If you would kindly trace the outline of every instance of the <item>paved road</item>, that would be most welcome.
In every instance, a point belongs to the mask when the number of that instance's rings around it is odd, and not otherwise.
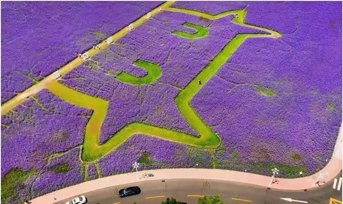
[[[126,187],[125,185],[117,186],[84,194],[88,199],[88,204],[133,204],[135,201],[138,204],[159,204],[167,197],[173,197],[189,204],[197,203],[196,202],[199,196],[206,195],[213,195],[218,194],[225,200],[227,204],[246,204],[250,203],[265,204],[284,204],[291,203],[280,199],[281,198],[290,198],[303,201],[307,201],[310,204],[329,204],[330,197],[338,200],[342,200],[342,190],[333,189],[333,180],[320,187],[313,190],[303,191],[278,191],[273,189],[269,190],[262,187],[236,183],[232,182],[203,180],[178,179],[176,180],[170,180],[166,182],[158,181],[144,181],[135,183],[129,186],[135,185],[140,186],[142,192],[140,195],[124,198],[119,198],[117,191],[122,188]],[[63,204],[68,200],[64,200],[62,202],[58,202],[55,204]],[[341,172],[336,178],[338,178],[342,176]]]

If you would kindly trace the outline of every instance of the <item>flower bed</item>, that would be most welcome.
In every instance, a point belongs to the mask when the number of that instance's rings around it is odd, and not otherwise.
[[[210,79],[206,82],[195,79],[205,67],[215,68],[231,49],[223,49],[238,33],[265,34],[266,32],[231,23],[233,15],[214,20],[178,12],[164,11],[132,31],[105,50],[64,76],[60,82],[82,93],[108,101],[107,111],[99,133],[94,140],[104,145],[122,129],[135,122],[135,131],[121,144],[101,157],[86,164],[81,161],[81,147],[84,143],[86,126],[93,114],[92,110],[70,104],[44,90],[2,117],[2,174],[6,194],[4,202],[18,202],[24,198],[32,198],[71,185],[105,176],[133,171],[132,164],[139,161],[142,169],[173,168],[211,168],[230,169],[270,175],[271,168],[278,167],[281,177],[298,177],[301,170],[307,176],[323,168],[331,156],[341,122],[341,17],[335,10],[338,3],[304,3],[300,2],[274,3],[249,2],[231,3],[226,2],[204,3],[178,2],[171,6],[197,10],[214,14],[229,10],[246,8],[246,22],[275,30],[283,35],[279,38],[248,38],[235,50],[230,58],[213,74],[209,68]],[[7,45],[3,51],[3,77],[5,94],[1,100],[5,101],[21,90],[50,73],[69,60],[70,53],[82,51],[113,32],[102,31],[104,35],[83,30],[84,26],[74,26],[76,34],[69,30],[67,38],[57,38],[51,46],[48,41],[32,52],[48,47],[43,53],[51,53],[53,48],[65,50],[52,58],[39,58],[28,50],[28,62],[21,58],[19,46],[23,43],[15,41],[13,48]],[[32,4],[14,2],[2,4],[5,27],[28,28],[15,24],[20,16],[11,7],[28,12],[28,22],[44,22],[40,16],[49,14],[30,11]],[[188,138],[174,138],[179,133],[201,137],[197,129],[210,130],[219,137],[221,142],[218,148],[195,147],[183,144],[192,140]],[[86,9],[91,5],[106,5],[111,3],[82,3],[70,3],[70,9],[79,9],[93,21],[93,14]],[[123,14],[124,21],[109,17],[106,6],[104,12],[100,12],[117,30],[132,20]],[[59,29],[60,21],[71,16],[61,15],[68,10],[68,5],[59,17],[49,16],[45,18],[56,20],[42,29]],[[149,128],[158,127],[169,134],[166,140],[142,134],[142,126],[147,133],[160,132],[155,130],[149,132]],[[179,111],[188,110],[177,98],[188,99],[197,116]],[[129,3],[141,13],[150,9],[155,4]],[[138,60],[143,60],[157,65],[154,69],[145,69],[134,63]],[[3,36],[5,40],[19,35],[10,29]],[[130,80],[114,78],[122,72],[132,75]],[[196,29],[182,25],[201,25],[201,35],[195,35]],[[188,123],[198,117],[206,124]],[[26,67],[37,61],[37,67],[30,70]],[[142,80],[148,71],[157,73]],[[186,32],[191,34],[175,35],[175,31]],[[36,3],[39,7],[53,4]],[[6,21],[12,13],[14,21]],[[59,181],[50,186],[52,179]],[[11,58],[14,63],[7,67]],[[25,37],[32,40],[32,34]],[[71,47],[61,49],[65,44]],[[323,15],[318,21],[318,13]],[[19,181],[12,185],[11,180]],[[93,23],[98,26],[101,21]],[[43,64],[44,71],[39,70]],[[55,43],[62,46],[54,47]],[[136,10],[129,10],[137,14]]]

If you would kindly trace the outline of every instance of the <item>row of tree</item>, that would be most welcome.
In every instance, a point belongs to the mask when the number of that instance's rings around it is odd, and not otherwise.
[[[225,204],[225,202],[221,200],[221,198],[217,195],[213,196],[206,196],[202,198],[199,198],[197,202],[197,204]],[[173,198],[167,198],[165,202],[164,200],[161,204],[184,204],[184,203]]]

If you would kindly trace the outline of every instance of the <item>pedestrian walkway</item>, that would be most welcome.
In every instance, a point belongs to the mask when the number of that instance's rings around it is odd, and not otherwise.
[[[320,182],[324,183],[335,179],[342,169],[342,157],[335,155],[335,152],[339,152],[338,148],[342,148],[342,140],[343,128],[341,127],[335,147],[333,156],[327,165],[320,171],[310,176],[293,179],[288,179],[278,178],[278,183],[274,183],[269,187],[271,181],[271,177],[251,173],[217,169],[199,169],[195,168],[191,169],[171,169],[151,170],[147,173],[153,173],[154,177],[147,177],[139,178],[140,181],[155,180],[184,179],[220,180],[255,185],[273,189],[286,190],[298,190],[302,191],[306,189],[318,188]],[[124,185],[137,182],[137,177],[141,177],[142,174],[146,173],[145,171],[138,171],[138,172],[116,175],[95,180],[90,181],[62,189],[46,195],[33,199],[31,204],[51,204],[93,191],[119,185]],[[338,186],[342,185],[342,178],[337,179],[335,189],[338,190]]]

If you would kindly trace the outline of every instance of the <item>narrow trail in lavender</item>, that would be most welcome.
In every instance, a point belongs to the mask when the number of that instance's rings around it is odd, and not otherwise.
[[[269,32],[271,34],[238,34],[222,48],[220,52],[198,73],[174,99],[179,111],[187,122],[195,131],[199,133],[200,137],[164,128],[137,122],[130,123],[125,126],[109,139],[102,144],[98,144],[101,131],[101,126],[106,116],[108,105],[108,101],[79,92],[64,85],[58,82],[54,82],[47,85],[48,90],[62,99],[72,104],[93,110],[93,114],[86,127],[84,144],[83,145],[82,160],[86,162],[92,162],[97,160],[114,150],[132,136],[136,134],[142,134],[197,147],[216,148],[220,145],[221,141],[220,137],[205,123],[191,106],[190,101],[221,67],[247,38],[254,37],[270,37],[274,38],[282,35],[272,30],[243,23],[246,14],[246,10],[239,10],[229,11],[216,15],[212,15],[185,9],[179,9],[173,8],[167,10],[189,14],[210,19],[218,19],[230,15],[236,15],[231,22],[244,26]]]

